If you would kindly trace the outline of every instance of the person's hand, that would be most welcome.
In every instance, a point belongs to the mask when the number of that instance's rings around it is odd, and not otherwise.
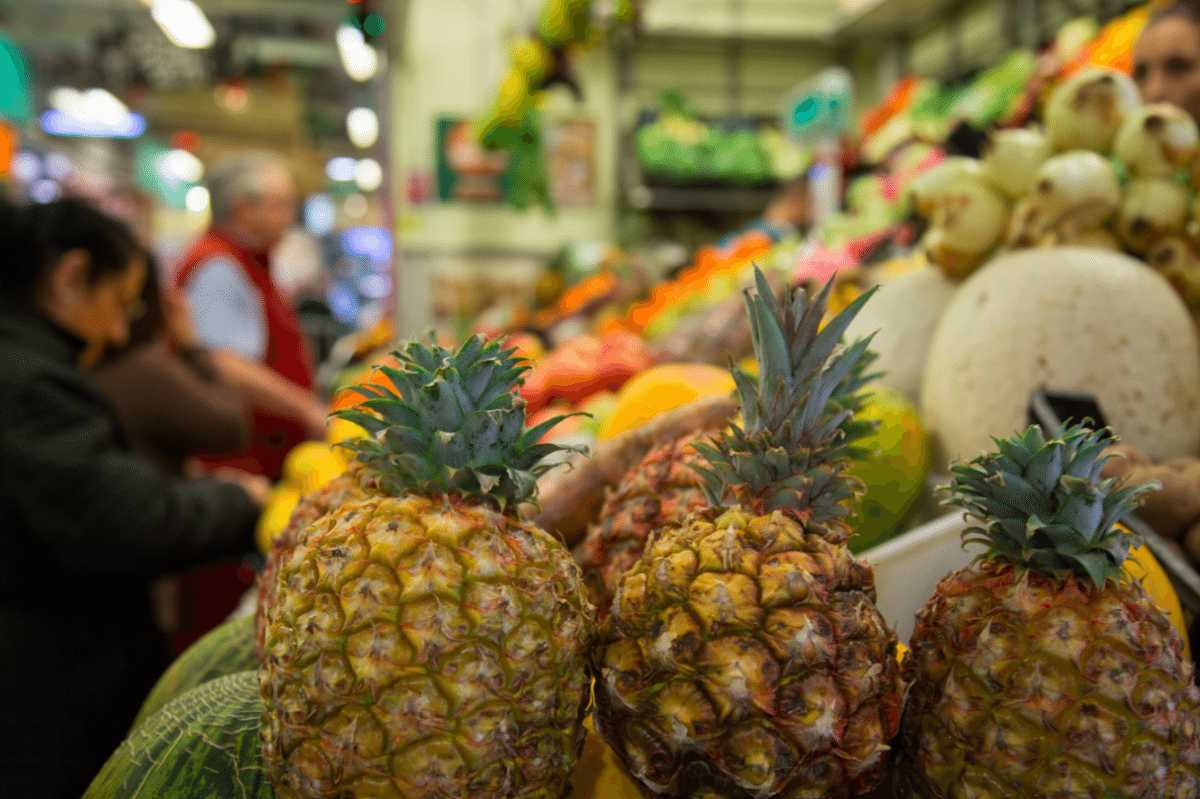
[[[304,426],[309,439],[319,441],[325,440],[328,430],[328,418],[329,408],[312,396],[311,401],[305,404],[304,417],[300,420]]]
[[[228,467],[218,467],[209,474],[214,479],[236,485],[244,490],[257,507],[262,508],[265,504],[273,487],[269,479],[263,476]]]
[[[162,307],[166,334],[175,345],[182,349],[194,349],[198,343],[186,297],[182,291],[176,290],[163,291],[162,298]]]

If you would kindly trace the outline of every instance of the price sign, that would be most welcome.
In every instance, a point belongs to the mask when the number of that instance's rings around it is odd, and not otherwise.
[[[781,106],[781,121],[784,128],[792,138],[803,141],[839,136],[850,127],[853,102],[853,82],[848,71],[840,67],[831,67],[823,71],[811,80],[799,85],[786,95]]]

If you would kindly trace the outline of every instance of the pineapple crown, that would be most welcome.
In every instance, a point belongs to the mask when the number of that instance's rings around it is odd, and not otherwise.
[[[363,426],[371,437],[342,444],[356,451],[356,458],[377,474],[384,487],[396,493],[408,490],[429,495],[460,494],[495,502],[502,511],[534,498],[537,478],[554,465],[540,463],[547,455],[564,450],[579,451],[583,449],[538,442],[541,436],[566,416],[556,416],[526,430],[525,401],[514,390],[530,367],[510,349],[475,335],[454,352],[439,346],[431,334],[429,346],[413,341],[391,353],[400,367],[377,367],[391,384],[369,383],[349,388],[363,398],[351,407],[332,414]]]
[[[942,503],[961,507],[983,524],[966,529],[963,542],[979,542],[987,546],[983,559],[1012,562],[1018,569],[1054,573],[1070,572],[1102,589],[1110,577],[1120,581],[1130,548],[1140,543],[1139,537],[1116,524],[1136,507],[1138,498],[1160,487],[1154,481],[1114,488],[1115,479],[1101,479],[1101,472],[1110,455],[1102,454],[1111,441],[1105,440],[1105,432],[1092,430],[1085,423],[1061,427],[1049,441],[1037,425],[1003,440],[994,438],[998,451],[985,453],[966,464],[952,464],[951,496]]]
[[[778,509],[797,514],[807,511],[809,520],[828,525],[849,514],[846,504],[861,488],[861,482],[843,472],[853,454],[851,443],[874,430],[875,423],[853,419],[863,400],[858,390],[877,375],[864,374],[875,355],[868,350],[869,337],[846,347],[838,347],[845,330],[874,290],[864,292],[821,328],[833,281],[829,281],[811,302],[802,288],[794,289],[789,302],[781,309],[763,273],[755,266],[756,291],[744,293],[758,369],[758,381],[738,366],[731,367],[741,407],[743,426],[734,425],[711,444],[695,445],[708,466],[697,466],[709,504],[720,505],[731,495],[763,512]]]

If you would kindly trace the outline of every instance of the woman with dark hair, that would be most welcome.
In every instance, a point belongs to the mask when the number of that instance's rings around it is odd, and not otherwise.
[[[209,351],[198,343],[182,293],[163,293],[153,255],[146,253],[147,272],[141,300],[146,312],[132,324],[128,345],[108,354],[95,373],[96,381],[109,397],[136,451],[155,461],[172,475],[183,477],[186,460],[197,453],[226,454],[247,446],[250,439],[250,408],[238,390],[221,376]]]
[[[4,797],[77,798],[125,733],[147,691],[169,660],[165,641],[154,625],[145,585],[154,575],[251,549],[261,495],[253,497],[238,485],[213,480],[179,481],[131,451],[109,403],[84,370],[96,364],[106,349],[127,344],[131,322],[140,316],[147,265],[140,247],[123,225],[80,201],[66,199],[22,208],[0,206],[0,503],[0,783]]]
[[[1200,0],[1174,0],[1164,4],[1151,13],[1135,45],[1133,76],[1146,103],[1164,102],[1179,106],[1200,122]]]

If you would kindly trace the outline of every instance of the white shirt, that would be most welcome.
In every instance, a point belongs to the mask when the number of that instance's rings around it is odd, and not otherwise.
[[[218,255],[208,258],[196,267],[186,285],[193,323],[198,341],[211,349],[230,351],[255,361],[263,361],[267,352],[267,327],[262,298],[257,286],[248,278],[240,265],[225,256]]]

